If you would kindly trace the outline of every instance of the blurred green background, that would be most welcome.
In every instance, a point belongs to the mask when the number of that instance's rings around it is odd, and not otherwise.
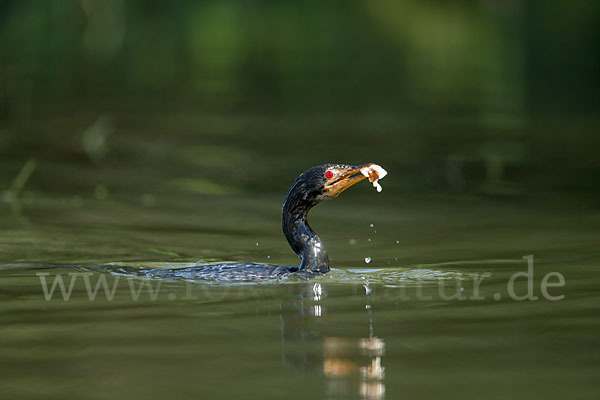
[[[5,229],[4,259],[15,259],[32,235],[31,226],[63,226],[66,236],[78,226],[83,230],[149,220],[138,229],[147,231],[190,222],[189,230],[211,220],[204,228],[213,231],[227,223],[215,216],[230,217],[236,227],[261,224],[254,220],[244,225],[244,215],[266,209],[267,231],[279,236],[278,211],[283,196],[296,174],[314,165],[329,162],[361,163],[375,161],[391,172],[384,185],[390,208],[399,198],[442,196],[440,203],[473,197],[525,203],[528,199],[554,199],[569,207],[573,196],[594,199],[600,180],[599,136],[600,4],[596,1],[312,1],[279,2],[271,1],[0,1],[0,213]]]
[[[600,2],[596,0],[391,0],[335,1],[0,0],[0,393],[11,399],[205,398],[356,398],[367,399],[426,398],[597,399],[599,390],[598,316],[600,244],[600,135]],[[261,285],[215,285],[193,282],[198,300],[185,299],[191,286],[184,280],[153,280],[165,284],[157,300],[132,298],[124,278],[114,301],[88,298],[83,282],[78,281],[70,301],[45,301],[37,272],[67,275],[75,271],[93,271],[110,281],[122,271],[102,264],[116,263],[130,267],[182,268],[187,262],[223,260],[298,265],[280,230],[281,203],[291,183],[300,172],[324,162],[379,163],[389,172],[378,194],[366,181],[310,212],[310,224],[325,242],[333,271],[307,282],[277,281]],[[357,375],[345,382],[323,375],[328,339],[340,338],[340,349],[355,349],[346,357],[362,366],[369,362],[359,344],[378,336],[387,348],[382,361],[387,376],[370,387]],[[566,285],[549,290],[564,301],[511,301],[506,295],[507,281],[526,268],[525,255],[535,255],[534,287],[537,296],[548,272],[561,272]],[[448,292],[462,284],[471,292],[471,276],[491,275],[481,286],[486,301],[399,300],[387,289],[422,284],[425,293],[436,295],[439,282],[447,278]],[[526,293],[523,275],[517,279],[517,293]]]

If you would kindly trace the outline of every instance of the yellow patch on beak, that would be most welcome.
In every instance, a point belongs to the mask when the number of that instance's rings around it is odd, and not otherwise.
[[[367,177],[360,173],[362,166],[343,171],[341,175],[334,175],[334,177],[328,180],[324,187],[326,191],[329,196],[334,198],[347,189],[351,186],[367,178]]]

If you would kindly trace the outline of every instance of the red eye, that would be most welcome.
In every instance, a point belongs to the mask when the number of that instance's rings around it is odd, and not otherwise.
[[[328,170],[325,174],[326,178],[330,179],[331,178],[333,177],[333,172],[329,171]]]

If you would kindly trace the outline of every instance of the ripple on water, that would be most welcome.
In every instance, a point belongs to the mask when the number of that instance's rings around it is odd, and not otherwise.
[[[363,283],[366,279],[371,284],[398,285],[412,285],[434,283],[443,280],[461,280],[467,277],[467,273],[454,270],[418,267],[390,268],[350,268],[346,269],[332,268],[329,273],[322,275],[304,275],[298,274],[286,275],[280,278],[270,278],[258,276],[249,276],[250,279],[215,279],[216,274],[209,274],[205,277],[200,273],[188,273],[196,268],[200,270],[212,265],[227,265],[227,263],[213,263],[197,262],[195,263],[141,263],[137,264],[125,263],[114,263],[106,266],[111,273],[158,279],[195,281],[199,283],[234,283],[244,281],[250,281],[266,283],[290,283],[312,279],[330,283]]]
[[[371,284],[398,285],[408,285],[430,283],[434,283],[441,280],[459,280],[466,279],[470,274],[455,270],[448,270],[446,266],[432,267],[420,265],[416,267],[379,268],[332,268],[329,273],[322,275],[304,274],[298,273],[277,277],[273,277],[266,274],[250,274],[246,273],[238,277],[224,276],[215,273],[214,268],[219,267],[227,269],[231,266],[236,266],[244,269],[242,264],[218,262],[220,263],[197,261],[199,262],[177,262],[173,263],[151,262],[116,262],[104,264],[41,264],[15,263],[0,265],[0,269],[52,269],[65,268],[80,271],[89,271],[141,278],[146,278],[174,281],[192,281],[200,283],[275,283],[290,283],[312,279],[332,283],[362,283],[366,280]]]
[[[398,285],[413,285],[427,283],[434,283],[441,280],[461,280],[466,278],[467,274],[459,271],[424,268],[367,268],[333,269],[327,274],[318,278],[332,282],[348,283],[355,282],[362,282],[366,280],[371,284]]]

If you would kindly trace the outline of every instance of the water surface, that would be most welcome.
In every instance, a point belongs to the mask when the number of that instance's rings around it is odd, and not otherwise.
[[[481,191],[435,192],[409,190],[397,148],[332,150],[334,159],[320,159],[305,149],[282,156],[269,147],[268,134],[248,136],[234,128],[222,125],[218,136],[205,136],[202,143],[182,132],[174,139],[160,133],[167,123],[142,132],[143,124],[122,119],[107,156],[96,160],[82,148],[78,121],[50,122],[50,127],[39,126],[39,139],[25,146],[13,126],[7,136],[23,150],[3,160],[0,247],[0,387],[7,398],[201,398],[461,398],[596,398],[600,386],[598,273],[600,213],[595,198],[579,194],[553,195],[528,191],[518,183],[482,182]],[[260,262],[291,266],[298,262],[280,231],[280,211],[285,191],[299,171],[324,161],[378,162],[390,171],[378,195],[369,184],[357,185],[339,198],[319,205],[309,214],[312,227],[323,237],[333,268],[329,274],[309,280],[292,278],[266,282],[220,283],[177,278],[144,280],[145,268],[177,269],[201,262]],[[533,300],[514,300],[507,287],[513,274],[528,271],[528,255],[534,256]],[[556,271],[564,277],[564,285],[548,287],[548,294],[561,300],[548,300],[540,289],[545,276]],[[528,294],[527,279],[518,277],[513,290],[519,297]],[[67,146],[48,139],[44,131],[65,132]],[[59,287],[47,294],[58,276],[71,293],[65,301]],[[35,160],[29,177],[22,178],[27,160]],[[102,287],[93,295],[97,282],[108,283],[109,296]],[[169,129],[186,130],[185,118]],[[511,188],[501,194],[489,188]],[[548,282],[560,283],[555,275]]]

